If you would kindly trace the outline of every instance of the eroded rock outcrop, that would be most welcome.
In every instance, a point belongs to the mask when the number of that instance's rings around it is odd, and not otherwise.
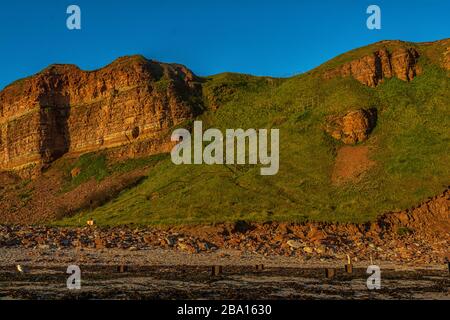
[[[325,130],[334,138],[341,141],[346,144],[354,144],[365,141],[375,126],[377,121],[377,110],[373,108],[368,110],[362,109],[349,112],[343,116],[334,116],[329,118],[326,125]]]
[[[374,52],[371,54],[350,62],[344,64],[334,69],[326,71],[323,76],[326,80],[338,77],[352,77],[364,84],[371,87],[375,87],[386,78],[396,77],[404,81],[410,81],[422,72],[422,68],[418,65],[419,53],[415,48],[399,48],[391,51],[386,48],[384,48]]]
[[[387,229],[396,229],[400,227],[405,227],[418,232],[424,235],[432,236],[448,240],[450,235],[450,188],[447,188],[443,194],[431,198],[417,206],[408,210],[392,213],[388,213],[383,215],[378,219],[380,227]]]
[[[446,70],[450,70],[450,46],[449,46],[444,54],[443,63],[443,65]]]
[[[54,65],[34,76],[14,83],[0,92],[0,170],[19,170],[24,175],[36,175],[44,167],[67,152],[77,154],[118,147],[115,151],[115,156],[120,157],[142,155],[167,151],[171,144],[166,130],[194,116],[201,107],[196,98],[201,96],[201,87],[195,75],[183,66],[150,61],[140,56],[119,58],[110,65],[97,71],[86,72],[73,65]]]

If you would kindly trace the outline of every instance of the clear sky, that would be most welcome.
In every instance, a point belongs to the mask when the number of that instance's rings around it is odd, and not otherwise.
[[[251,0],[38,0],[0,1],[0,89],[12,81],[35,73],[53,63],[70,63],[79,65],[82,69],[91,70],[103,66],[124,55],[141,54],[149,58],[165,62],[175,62],[184,64],[200,75],[210,75],[226,71],[283,77],[307,71],[333,57],[348,50],[381,40],[394,39],[413,41],[431,41],[450,37],[450,0]],[[79,5],[82,13],[82,30],[69,31],[66,26],[66,8],[72,4]],[[379,5],[382,11],[382,30],[369,30],[366,26],[366,8],[373,3]]]

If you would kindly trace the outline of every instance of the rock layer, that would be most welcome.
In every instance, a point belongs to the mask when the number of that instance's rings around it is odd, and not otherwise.
[[[140,56],[119,58],[110,65],[97,71],[86,72],[73,65],[54,65],[34,76],[14,83],[0,92],[0,170],[19,170],[24,175],[36,175],[47,165],[64,154],[69,153],[77,154],[118,147],[115,155],[119,157],[143,155],[167,151],[171,143],[166,130],[194,116],[202,106],[196,104],[196,97],[201,96],[201,87],[195,75],[183,66],[159,63],[147,60]]]

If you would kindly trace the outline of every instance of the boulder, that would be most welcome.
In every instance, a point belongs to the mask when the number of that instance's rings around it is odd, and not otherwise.
[[[294,240],[289,240],[288,242],[287,240],[287,245],[292,248],[297,249],[298,249],[302,247],[302,243],[298,241]]]
[[[370,134],[376,125],[377,119],[377,110],[374,108],[368,110],[362,109],[351,111],[342,116],[333,116],[328,119],[325,130],[335,139],[341,141],[346,144],[355,144],[367,140]]]

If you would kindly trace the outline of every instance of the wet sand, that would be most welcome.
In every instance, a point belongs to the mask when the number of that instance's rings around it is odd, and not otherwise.
[[[220,250],[214,253],[192,254],[162,249],[135,251],[109,249],[105,250],[45,250],[0,248],[0,299],[213,299],[346,299],[443,299],[450,300],[450,276],[446,265],[397,265],[381,261],[374,261],[381,269],[381,290],[369,290],[366,286],[368,261],[355,262],[353,275],[344,272],[344,261],[332,260],[300,259],[296,257],[265,256],[236,251]],[[66,284],[69,275],[65,273],[68,266],[73,264],[81,267],[81,290],[68,290]],[[336,267],[337,271],[335,278],[326,280],[324,268]],[[223,275],[211,276],[211,268],[214,264],[223,266]],[[119,273],[117,268],[120,264],[129,267],[127,272]],[[27,270],[22,274],[16,270],[17,263]],[[256,264],[264,264],[264,270],[256,270]]]

